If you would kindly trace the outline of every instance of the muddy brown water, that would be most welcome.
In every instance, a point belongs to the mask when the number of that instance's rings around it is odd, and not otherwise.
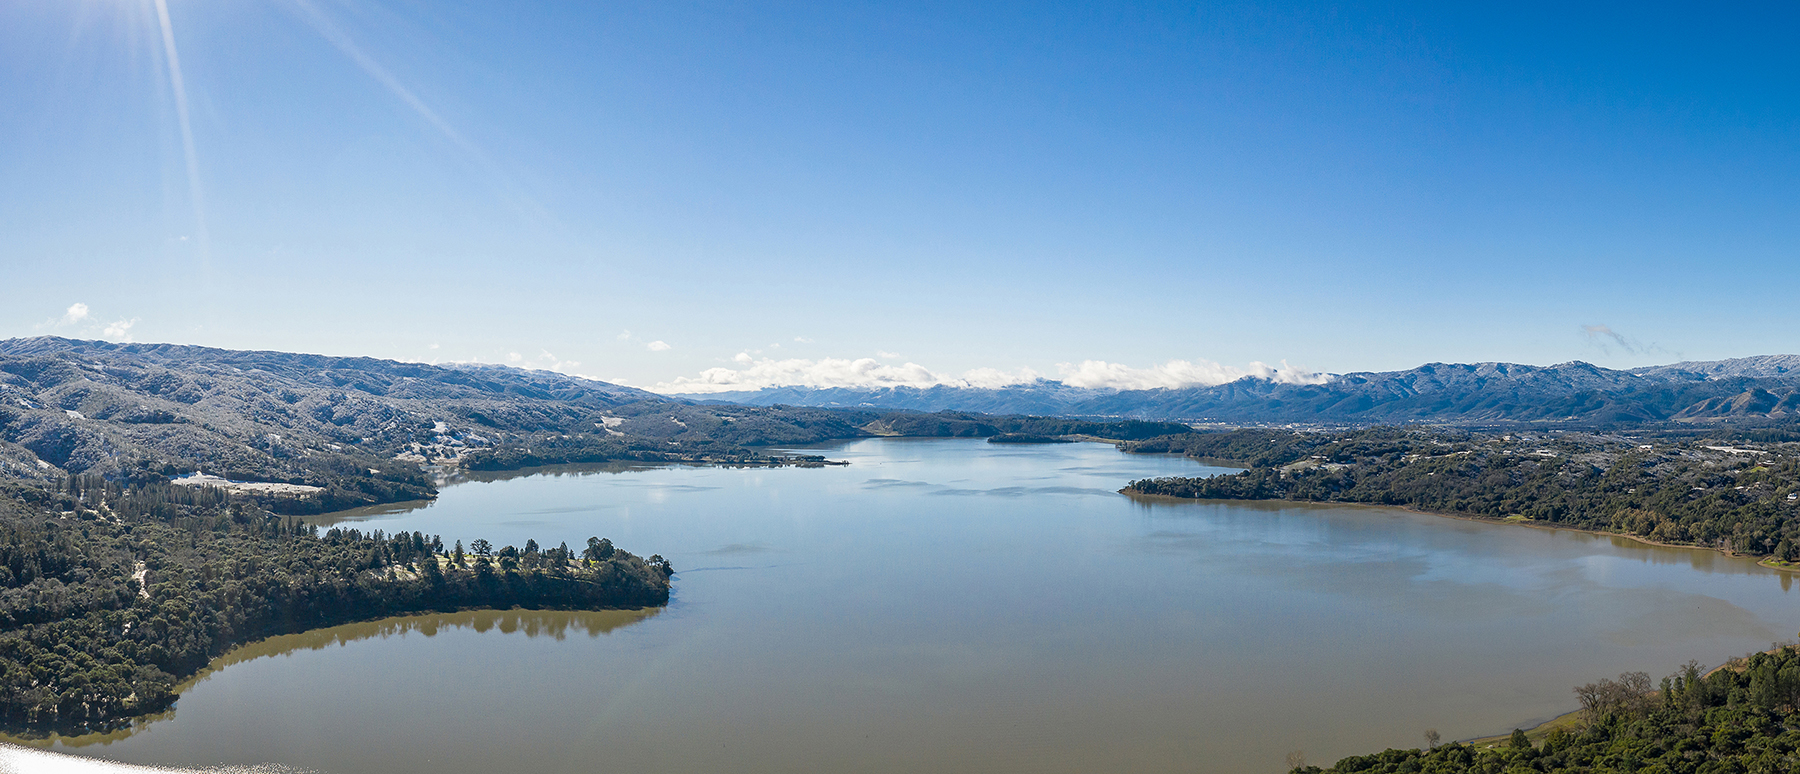
[[[580,546],[594,534],[635,552],[667,555],[679,571],[673,602],[663,611],[580,613],[496,611],[391,619],[273,639],[230,654],[185,691],[174,710],[117,735],[56,740],[50,749],[135,763],[180,766],[271,763],[329,772],[1179,772],[1280,772],[1290,750],[1323,764],[1343,755],[1420,744],[1428,726],[1453,739],[1500,733],[1573,708],[1572,685],[1634,669],[1662,676],[1692,657],[1711,664],[1793,636],[1800,624],[1789,577],[1746,560],[1580,533],[1478,523],[1380,508],[1133,500],[1114,491],[1133,478],[1218,472],[1182,458],[1126,455],[1102,444],[1007,446],[968,440],[867,439],[821,450],[852,465],[811,470],[654,467],[568,468],[458,482],[432,504],[349,515],[361,529],[419,530],[453,539]]]

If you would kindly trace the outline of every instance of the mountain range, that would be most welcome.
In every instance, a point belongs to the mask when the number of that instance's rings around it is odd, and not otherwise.
[[[0,341],[0,479],[59,481],[73,473],[131,480],[160,480],[197,472],[227,481],[272,482],[328,494],[315,500],[321,508],[426,496],[433,488],[422,467],[435,463],[461,464],[467,457],[503,455],[529,465],[554,446],[560,455],[622,459],[707,459],[747,453],[743,447],[867,435],[856,427],[874,420],[876,414],[803,408],[770,409],[727,405],[701,406],[614,384],[502,366],[443,366],[383,360],[161,344],[125,344],[42,337]]]
[[[1457,423],[1570,422],[1593,424],[1785,418],[1800,412],[1800,355],[1770,355],[1616,370],[1577,361],[1549,366],[1496,363],[1456,364],[1433,363],[1402,371],[1347,373],[1320,384],[1288,384],[1250,376],[1226,384],[1143,390],[1084,389],[1048,379],[1002,388],[927,387],[833,388],[781,387],[752,391],[676,396],[687,399],[764,406],[781,405],[843,408],[1083,416],[1232,423],[1307,423],[1362,424],[1420,421]]]
[[[1544,367],[1501,363],[1430,364],[1404,371],[1342,374],[1322,384],[1287,384],[1254,377],[1219,385],[1155,390],[1098,390],[1045,380],[1004,388],[777,389],[711,396],[670,396],[555,373],[489,365],[432,365],[384,360],[159,344],[122,344],[42,337],[0,341],[0,480],[59,481],[72,474],[164,481],[195,473],[226,481],[259,482],[319,492],[308,507],[327,508],[430,495],[429,469],[495,470],[560,462],[614,460],[768,463],[760,448],[873,435],[1087,434],[1116,439],[1188,430],[1183,425],[1093,425],[1073,418],[1264,424],[1363,425],[1420,421],[1444,424],[1557,423],[1592,426],[1671,422],[1785,423],[1800,414],[1800,356],[1779,355],[1617,370],[1576,362]]]

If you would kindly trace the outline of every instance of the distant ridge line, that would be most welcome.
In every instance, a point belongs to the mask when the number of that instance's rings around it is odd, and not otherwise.
[[[1691,361],[1621,370],[1575,361],[1546,366],[1499,362],[1429,363],[1402,371],[1344,373],[1322,384],[1285,384],[1250,375],[1224,384],[1138,390],[1076,387],[1048,379],[1000,388],[939,386],[827,387],[775,387],[752,391],[671,395],[688,400],[767,405],[1125,417],[1141,419],[1236,422],[1322,422],[1331,423],[1552,421],[1608,424],[1800,417],[1800,355],[1777,354],[1712,361]]]

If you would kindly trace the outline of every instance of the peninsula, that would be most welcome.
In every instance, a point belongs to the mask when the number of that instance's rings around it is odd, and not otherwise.
[[[1181,477],[1133,481],[1122,491],[1131,494],[1210,499],[1357,503],[1406,507],[1450,515],[1531,523],[1615,533],[1658,543],[1696,546],[1764,558],[1767,563],[1785,565],[1800,560],[1800,432],[1726,427],[1626,434],[1527,429],[1499,432],[1409,426],[1311,432],[1282,429],[1253,429],[1181,435],[1121,444],[1126,451],[1182,454],[1247,466],[1242,472],[1201,478]]]

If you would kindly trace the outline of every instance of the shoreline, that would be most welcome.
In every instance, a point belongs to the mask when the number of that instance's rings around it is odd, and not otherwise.
[[[1527,728],[1520,727],[1534,744],[1541,742],[1542,738],[1557,728],[1572,728],[1579,725],[1578,716],[1582,711],[1578,709],[1557,716]],[[1510,732],[1455,741],[1461,744],[1492,747],[1507,743],[1510,739]],[[1733,657],[1718,665],[1704,671],[1701,676],[1708,677],[1722,670],[1731,669],[1742,669],[1749,655],[1753,654]],[[1763,651],[1759,653],[1776,653],[1784,647],[1792,647],[1791,644]]]
[[[1386,505],[1367,503],[1287,499],[1288,498],[1245,499],[1191,498],[1141,492],[1125,487],[1117,492],[1133,499],[1178,503],[1279,503],[1316,506],[1355,507],[1398,510],[1417,514],[1486,524],[1517,526],[1553,531],[1567,531],[1602,537],[1622,538],[1647,546],[1710,552],[1736,559],[1750,560],[1754,556],[1706,546],[1660,542],[1634,535],[1562,525],[1515,516],[1498,518],[1435,511],[1404,505]],[[1580,708],[1557,715],[1528,727],[1519,727],[1534,744],[1554,729],[1576,726]],[[1508,742],[1511,735],[1510,731],[1499,734],[1473,737],[1453,741],[1472,746],[1494,746]],[[1773,558],[1756,559],[1755,564],[1783,575],[1800,574],[1800,563],[1792,565],[1771,564]],[[1735,656],[1705,671],[1707,675],[1732,666],[1744,656]]]
[[[1578,527],[1515,516],[1498,518],[1429,510],[1407,505],[1389,505],[1343,501],[1298,500],[1285,498],[1247,499],[1215,498],[1192,498],[1140,492],[1126,487],[1116,491],[1129,497],[1174,502],[1254,503],[1285,503],[1309,505],[1362,507],[1401,510],[1413,513],[1480,523],[1517,526],[1556,531],[1568,531],[1591,535],[1621,538],[1649,546],[1710,552],[1731,558],[1748,560],[1755,559],[1756,565],[1785,574],[1800,574],[1800,563],[1783,563],[1770,557],[1739,553],[1726,549],[1694,544],[1671,543],[1656,541],[1637,535]]]
[[[1389,506],[1355,503],[1333,503],[1314,501],[1281,500],[1285,502],[1302,502],[1312,504],[1351,504],[1393,508],[1421,514],[1485,523],[1520,526],[1555,531],[1568,531],[1597,536],[1621,538],[1649,546],[1710,552],[1734,559],[1754,560],[1757,565],[1786,574],[1800,573],[1800,566],[1792,566],[1770,563],[1780,561],[1766,555],[1758,559],[1756,555],[1739,553],[1726,549],[1700,545],[1662,542],[1629,533],[1615,532],[1564,525],[1516,516],[1496,518],[1434,511],[1407,506]]]

